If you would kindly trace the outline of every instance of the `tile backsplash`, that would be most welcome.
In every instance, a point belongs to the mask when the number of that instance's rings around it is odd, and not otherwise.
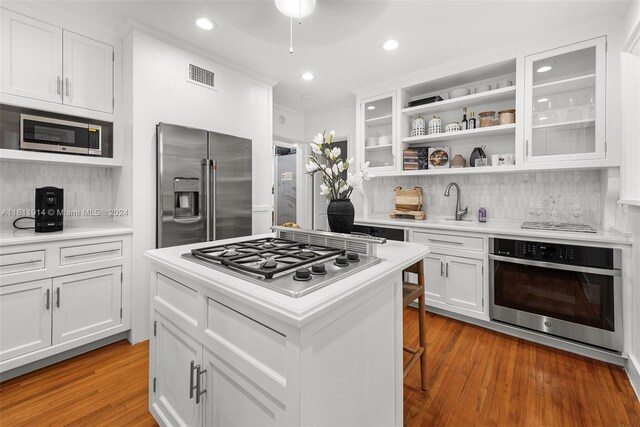
[[[601,191],[601,176],[599,170],[578,170],[576,171],[556,171],[496,174],[448,175],[415,177],[379,177],[365,183],[365,191],[368,201],[369,210],[375,213],[387,213],[394,208],[395,198],[393,190],[398,185],[408,189],[418,185],[423,188],[427,218],[452,217],[455,208],[456,198],[455,189],[452,188],[450,197],[443,196],[446,186],[451,182],[457,182],[461,189],[461,207],[469,206],[469,213],[466,218],[477,218],[477,211],[482,204],[487,210],[488,218],[524,221],[537,221],[538,218],[529,214],[529,210],[552,196],[561,196],[556,203],[560,221],[574,220],[568,215],[575,204],[580,205],[584,213],[581,222],[597,226],[602,224]],[[544,214],[539,220],[548,220]]]
[[[0,215],[0,223],[10,223],[18,217],[4,211],[19,210],[34,210],[35,188],[47,186],[59,187],[64,189],[64,210],[76,213],[73,220],[92,219],[97,219],[103,216],[91,216],[102,210],[113,209],[112,202],[112,170],[108,168],[94,167],[75,165],[63,165],[17,162],[3,162],[0,168],[0,211],[4,214]],[[18,216],[29,216],[25,214]]]

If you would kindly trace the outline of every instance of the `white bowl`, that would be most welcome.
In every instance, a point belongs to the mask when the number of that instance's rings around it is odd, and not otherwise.
[[[380,136],[378,139],[378,145],[384,146],[385,145],[390,145],[391,143],[391,136]]]
[[[496,88],[499,89],[509,87],[513,85],[513,82],[509,80],[505,80],[507,81],[501,81],[497,83],[496,84]]]
[[[484,92],[489,91],[492,89],[491,85],[482,85],[477,87],[476,87],[474,91],[476,93],[480,93]]]
[[[378,138],[376,137],[368,137],[366,140],[365,146],[369,147],[378,145]]]
[[[449,94],[449,99],[458,98],[456,97],[466,96],[470,94],[470,89],[466,88],[457,88],[459,89],[454,89],[450,91],[449,90],[448,96]]]

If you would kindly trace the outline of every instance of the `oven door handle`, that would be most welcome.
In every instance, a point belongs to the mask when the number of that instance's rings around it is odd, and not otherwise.
[[[491,260],[522,265],[532,266],[544,268],[577,272],[601,275],[614,276],[621,276],[621,270],[617,269],[605,269],[571,265],[548,262],[522,259],[491,254],[490,253],[489,258]]]

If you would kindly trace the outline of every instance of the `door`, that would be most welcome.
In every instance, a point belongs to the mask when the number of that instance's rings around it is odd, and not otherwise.
[[[252,235],[252,144],[251,140],[213,132],[209,132],[209,158],[215,162],[213,177],[211,204],[211,209],[214,213],[211,240],[217,240]],[[268,159],[261,159],[261,161],[268,161]]]
[[[1,51],[2,60],[1,69],[1,80],[2,92],[9,94],[58,103],[62,103],[62,30],[58,27],[6,10],[2,8]]]
[[[606,157],[605,136],[605,106],[606,38],[602,37],[525,57],[525,162],[538,162],[602,159]]]
[[[205,349],[204,354],[204,369],[206,369],[206,378],[204,386],[207,390],[204,399],[204,426],[277,426],[284,425],[284,407],[272,397],[265,394],[263,390],[256,387],[246,376],[240,375],[238,371],[223,362],[212,353]]]
[[[283,155],[276,155],[274,159],[275,163],[275,212],[274,225],[281,225],[288,222],[296,223],[297,193],[297,187],[296,183],[297,175],[297,153],[289,154]]]
[[[195,373],[191,366],[192,361],[196,367],[202,359],[202,346],[192,338],[156,311],[155,336],[152,343],[152,353],[155,363],[155,372],[150,373],[156,378],[156,389],[151,402],[167,421],[169,425],[178,426],[197,426],[202,425],[202,405],[196,403],[195,395],[193,395],[192,388],[196,383]]]
[[[161,123],[157,127],[157,236],[156,243],[158,248],[174,246],[207,241],[206,232],[206,205],[204,193],[206,186],[204,180],[207,155],[207,132],[203,130]]]
[[[483,261],[476,259],[457,257],[449,257],[446,259],[445,270],[446,281],[445,286],[445,302],[452,305],[469,309],[476,311],[483,311],[483,290],[482,279]]]
[[[359,157],[358,162],[369,162],[372,169],[381,171],[396,169],[395,127],[395,93],[389,93],[383,95],[366,99],[361,102],[360,107],[361,136],[358,142],[359,150]]]
[[[0,360],[2,361],[47,347],[51,346],[51,279],[47,279],[0,287]]]
[[[91,39],[65,30],[63,36],[63,103],[78,107],[110,113],[113,113],[113,47]]]
[[[319,230],[330,231],[327,218],[327,209],[329,201],[326,197],[320,194],[320,185],[322,182],[322,176],[320,173],[316,173],[313,177],[312,181],[313,189],[312,187],[313,201],[313,230]],[[344,140],[332,142],[332,146],[340,147],[341,153],[341,158],[345,160],[349,159],[348,146],[348,140]],[[353,168],[350,173],[354,173]],[[346,173],[344,173],[346,180]]]
[[[425,257],[425,296],[427,300],[444,301],[444,286],[445,276],[444,272],[445,264],[445,257],[438,254],[431,253]]]
[[[77,274],[54,278],[52,299],[53,313],[53,344],[56,345],[98,332],[121,324],[121,267],[113,267]]]

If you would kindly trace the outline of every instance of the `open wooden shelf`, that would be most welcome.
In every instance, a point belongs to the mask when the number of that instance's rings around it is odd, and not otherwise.
[[[450,140],[457,140],[480,137],[501,135],[510,134],[515,134],[515,124],[508,124],[504,125],[499,125],[462,131],[452,132],[447,132],[422,136],[402,138],[402,143],[411,144],[435,142]]]
[[[414,116],[415,115],[453,110],[466,106],[468,107],[481,104],[504,101],[512,99],[515,105],[515,86],[508,87],[455,98],[418,106],[406,108],[402,110],[403,114]]]
[[[453,168],[430,169],[422,170],[402,171],[400,175],[416,176],[425,175],[441,175],[464,174],[479,174],[494,173],[515,172],[516,168],[515,165],[503,165],[501,166],[491,166],[475,167]]]
[[[31,151],[10,149],[0,149],[0,161],[10,160],[17,161],[62,164],[68,164],[94,166],[109,167],[121,167],[122,163],[110,158],[55,153]]]

